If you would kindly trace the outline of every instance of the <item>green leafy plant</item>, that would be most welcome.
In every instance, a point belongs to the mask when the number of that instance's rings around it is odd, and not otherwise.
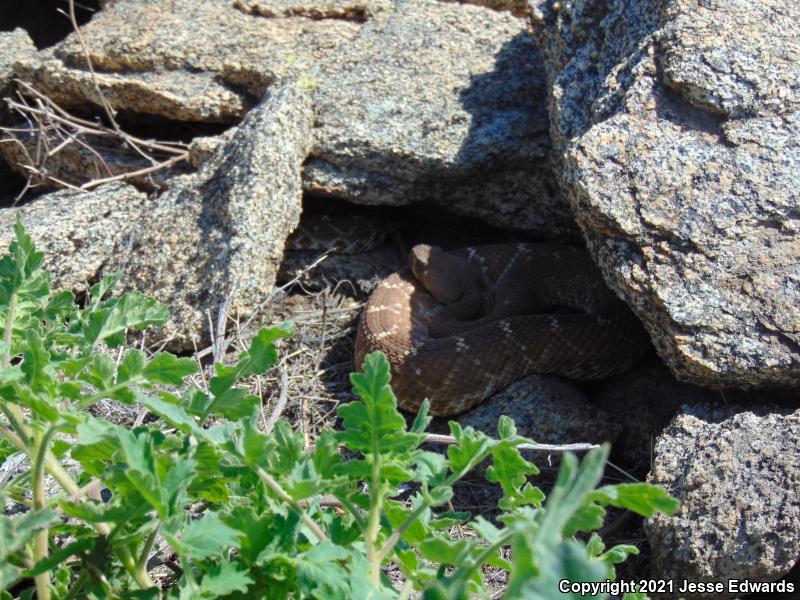
[[[425,405],[409,429],[397,409],[386,358],[377,353],[367,356],[362,372],[350,376],[358,400],[340,407],[341,431],[324,431],[311,451],[284,420],[269,435],[259,429],[259,399],[238,384],[243,378],[267,372],[277,361],[276,341],[291,334],[290,324],[261,330],[233,365],[216,364],[206,390],[184,382],[197,369],[195,361],[160,352],[150,355],[126,345],[127,332],[165,323],[168,316],[164,307],[136,292],[110,297],[116,276],[94,285],[82,308],[70,292],[51,292],[42,260],[18,219],[9,253],[0,262],[0,323],[4,323],[0,371],[0,461],[26,456],[26,466],[1,489],[2,497],[26,504],[27,510],[0,519],[0,597],[75,598],[343,598],[408,598],[415,592],[431,599],[484,595],[483,568],[489,566],[509,572],[507,598],[558,598],[557,582],[614,579],[616,565],[637,549],[624,545],[606,549],[596,533],[583,542],[575,536],[601,527],[607,505],[623,507],[644,515],[676,509],[676,502],[660,489],[642,483],[598,487],[609,448],[592,450],[582,461],[567,453],[549,498],[527,480],[538,470],[519,453],[519,445],[530,441],[517,435],[512,420],[500,418],[497,439],[451,422],[455,442],[444,455],[421,449],[429,419]],[[485,475],[503,491],[497,523],[442,509],[453,495],[453,485],[487,457],[492,462]],[[160,422],[131,428],[114,425],[86,411],[103,398],[144,405]],[[158,545],[178,557],[174,575],[157,587],[148,564]],[[475,534],[455,540],[448,530],[461,523]],[[383,569],[392,562],[403,576],[391,583]],[[410,498],[401,500],[400,488],[411,482],[416,489]],[[100,488],[110,491],[107,501],[97,500]],[[106,349],[116,349],[118,360],[112,359]],[[336,507],[321,501],[333,495]],[[510,547],[510,561],[500,551]]]

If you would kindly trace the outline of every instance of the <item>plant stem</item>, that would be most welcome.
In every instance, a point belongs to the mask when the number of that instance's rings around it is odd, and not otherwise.
[[[393,549],[407,529],[411,526],[428,506],[423,502],[410,513],[404,521],[392,534],[383,545],[378,553],[378,559],[379,563],[382,563]]]
[[[485,550],[473,561],[471,565],[460,567],[452,577],[453,582],[468,577],[478,569],[479,569],[482,563],[501,547],[509,542],[513,534],[511,531],[505,531],[501,537],[491,545],[487,546]]]
[[[255,470],[260,479],[283,501],[287,503],[294,512],[300,516],[303,521],[309,528],[319,541],[325,541],[328,539],[326,535],[309,515],[291,497],[280,485],[277,481],[273,478],[261,467],[255,467]]]
[[[48,451],[49,442],[56,429],[51,427],[42,435],[37,432],[34,436],[34,444],[30,457],[33,464],[32,481],[34,509],[41,510],[45,508],[44,478],[43,468],[45,455]],[[45,526],[36,533],[33,559],[35,564],[44,559],[48,556],[48,550],[49,530]],[[34,576],[38,600],[50,600],[51,596],[50,589],[50,578],[49,571]]]
[[[77,581],[73,585],[68,592],[66,596],[64,596],[62,600],[73,600],[81,590],[86,583],[88,579],[89,575],[89,571],[83,570],[79,576]]]
[[[71,496],[80,496],[81,488],[75,483],[57,459],[49,451],[45,451],[43,460],[46,471],[55,478],[64,491]],[[152,588],[154,584],[147,573],[137,570],[136,561],[128,548],[122,548],[118,551],[121,561],[126,569],[134,578],[143,590]],[[0,432],[18,449],[27,453],[27,449],[23,441],[13,432],[5,428],[0,428]],[[93,525],[96,531],[107,538],[111,532],[109,525],[101,522]]]
[[[360,530],[364,533],[367,525],[362,514],[361,515],[362,509],[354,504],[343,494],[341,495],[337,495],[337,497],[344,507],[347,508]]]
[[[147,572],[147,560],[160,529],[160,525],[156,527],[156,528],[148,538],[139,556],[136,566],[137,570],[146,574]]]
[[[374,588],[378,588],[380,584],[380,574],[381,558],[378,552],[377,545],[383,501],[383,496],[381,488],[380,475],[381,468],[380,461],[379,441],[373,430],[372,439],[372,467],[371,480],[369,485],[370,499],[370,506],[367,529],[365,536],[367,548],[368,577]]]
[[[0,408],[14,430],[22,445],[19,449],[26,452],[29,444],[28,434],[24,425],[24,415],[20,412],[18,408],[4,401],[0,403]]]
[[[114,393],[118,391],[141,383],[144,381],[142,378],[136,377],[121,383],[117,383],[106,389],[93,394],[87,398],[83,397],[78,401],[81,409],[86,409],[99,401],[109,397]]]
[[[13,292],[9,298],[4,335],[5,351],[2,360],[2,365],[5,369],[10,365],[11,359],[11,347],[13,335],[13,327],[17,298],[16,292]]]
[[[411,596],[413,589],[413,580],[410,578],[408,578],[405,583],[404,587],[403,587],[399,596],[398,595],[398,600],[408,600]]]

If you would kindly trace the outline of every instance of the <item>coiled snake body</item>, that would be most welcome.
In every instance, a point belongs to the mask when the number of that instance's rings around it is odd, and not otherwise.
[[[391,363],[393,388],[401,408],[415,412],[427,397],[434,415],[458,414],[531,373],[554,374],[575,379],[600,379],[631,367],[649,347],[648,337],[633,313],[607,287],[587,251],[565,245],[520,243],[471,247],[449,252],[426,245],[414,246],[409,267],[386,278],[371,295],[360,321],[355,350],[356,366],[360,367],[366,353],[382,349]]]

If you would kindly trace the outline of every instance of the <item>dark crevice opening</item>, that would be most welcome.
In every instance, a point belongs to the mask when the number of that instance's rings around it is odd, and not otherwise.
[[[27,31],[37,48],[41,49],[54,45],[69,35],[73,30],[71,23],[65,15],[69,13],[69,2],[65,0],[26,0],[26,2],[0,2],[0,31],[11,31],[19,27]],[[100,11],[100,0],[76,0],[75,5],[76,18],[80,26],[89,21],[94,13]]]

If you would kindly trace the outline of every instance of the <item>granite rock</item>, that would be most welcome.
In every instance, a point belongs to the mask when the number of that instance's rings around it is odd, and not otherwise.
[[[126,284],[156,298],[170,307],[172,320],[154,335],[171,340],[168,346],[174,350],[189,349],[207,339],[208,310],[215,318],[221,306],[226,303],[230,315],[247,314],[256,308],[273,286],[287,236],[297,225],[301,209],[301,165],[308,151],[312,120],[311,99],[293,80],[275,88],[251,111],[226,144],[204,163],[197,175],[174,177],[170,187],[136,223],[105,267],[107,272],[121,271]]]
[[[11,96],[13,90],[14,64],[19,59],[27,59],[35,62],[37,50],[32,40],[24,29],[18,28],[11,31],[0,31],[0,103],[0,121],[4,121],[10,116],[4,98]]]
[[[532,2],[533,31],[545,58],[550,86],[551,133],[561,166],[558,176],[589,247],[610,285],[629,303],[646,326],[661,357],[680,379],[709,386],[751,386],[796,385],[800,380],[800,250],[796,240],[800,224],[800,107],[797,100],[800,71],[800,4],[771,1],[724,0],[645,0],[641,2],[578,0],[564,4],[541,0]]]
[[[655,444],[655,464],[648,481],[664,488],[683,503],[674,516],[658,515],[645,521],[645,528],[653,554],[653,577],[683,581],[723,581],[727,580],[774,581],[788,573],[800,556],[800,410],[763,407],[753,412],[731,407],[723,410],[698,405],[686,408],[675,418]],[[729,596],[714,594],[714,598]]]
[[[23,224],[39,250],[45,253],[45,268],[53,275],[52,284],[54,289],[65,288],[77,293],[84,292],[98,279],[98,275],[106,261],[114,254],[117,244],[129,234],[139,219],[152,204],[143,193],[124,183],[108,183],[91,192],[64,190],[44,195],[21,207],[0,210],[0,247],[4,253],[14,237],[13,227],[18,210],[21,215]]]
[[[269,87],[282,78],[297,77],[305,88],[313,91],[316,119],[313,150],[304,170],[304,189],[357,203],[399,205],[432,202],[458,214],[480,218],[495,225],[547,237],[576,237],[580,234],[554,179],[548,132],[544,70],[523,18],[482,6],[426,0],[251,0],[194,2],[190,0],[117,0],[81,29],[104,96],[116,110],[195,122],[236,123]],[[83,49],[74,35],[31,61],[17,61],[16,73],[67,107],[99,104],[92,76],[86,67]],[[198,145],[192,159],[196,161],[205,150]],[[519,6],[505,1],[491,5]]]
[[[342,19],[313,19],[301,17],[267,18],[246,13],[227,0],[122,0],[110,4],[81,29],[100,88],[110,105],[117,110],[160,116],[174,120],[205,122],[235,123],[260,99],[268,86],[281,78],[306,74],[342,42],[352,39],[361,27],[360,23]],[[40,53],[40,61],[17,61],[17,75],[31,82],[53,99],[67,107],[93,104],[100,106],[91,73],[86,67],[83,49],[73,33],[57,46]]]
[[[400,205],[431,201],[459,214],[481,218],[492,224],[551,236],[577,234],[574,223],[553,179],[545,98],[545,83],[540,56],[527,32],[524,21],[509,14],[473,5],[401,0],[388,16],[368,22],[354,41],[346,45],[323,66],[324,73],[313,93],[317,118],[314,150],[304,169],[305,189],[362,203]]]
[[[613,415],[595,406],[571,383],[551,376],[533,375],[517,382],[470,410],[458,416],[456,420],[464,427],[469,426],[493,436],[497,436],[497,423],[501,414],[514,418],[518,434],[546,444],[599,443],[614,441],[623,429]]]

